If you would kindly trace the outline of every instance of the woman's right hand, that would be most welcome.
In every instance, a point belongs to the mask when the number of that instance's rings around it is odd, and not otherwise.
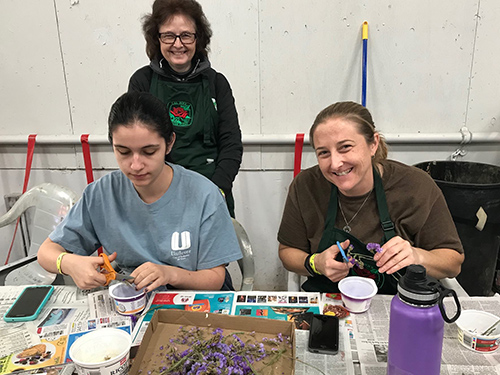
[[[335,260],[339,252],[337,245],[332,245],[332,246],[320,253],[318,253],[314,259],[316,269],[323,275],[329,278],[333,282],[337,282],[344,278],[348,275],[350,269],[353,265],[351,263],[341,262]],[[342,248],[344,249],[348,247],[351,241],[347,240],[341,243]]]
[[[76,254],[68,253],[63,258],[61,262],[61,270],[66,274],[72,277],[73,280],[78,287],[83,290],[91,289],[103,286],[106,284],[106,277],[99,270],[104,263],[104,258],[97,256],[81,256]],[[111,262],[116,259],[116,253],[114,253],[109,256],[109,261]]]

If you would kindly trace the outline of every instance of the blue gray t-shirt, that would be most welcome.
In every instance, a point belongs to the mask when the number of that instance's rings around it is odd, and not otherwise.
[[[117,251],[117,265],[131,270],[146,262],[170,265],[193,271],[211,268],[235,261],[242,257],[232,223],[225,202],[216,185],[201,175],[174,164],[169,164],[173,169],[173,180],[167,192],[158,200],[151,204],[145,203],[139,196],[130,180],[120,171],[114,171],[86,187],[81,198],[70,211],[62,223],[50,234],[49,238],[71,252],[81,255],[91,255],[102,245],[108,254]]]

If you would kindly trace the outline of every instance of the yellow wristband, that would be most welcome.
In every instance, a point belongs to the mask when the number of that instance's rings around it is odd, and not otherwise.
[[[309,260],[309,263],[312,269],[316,274],[321,275],[321,273],[316,269],[315,265],[314,260],[316,256],[317,255],[319,255],[316,253],[312,255]]]
[[[58,257],[56,262],[57,270],[59,274],[67,276],[63,273],[61,267],[62,258],[69,253],[66,252],[62,252]]]

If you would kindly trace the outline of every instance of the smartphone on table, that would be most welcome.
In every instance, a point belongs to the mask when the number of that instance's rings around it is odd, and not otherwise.
[[[313,314],[311,322],[311,326],[309,332],[308,350],[314,353],[329,354],[334,354],[338,353],[339,341],[339,320],[336,316]]]
[[[8,322],[18,322],[36,320],[42,309],[49,299],[55,288],[51,285],[44,285],[40,286],[27,286],[17,298],[4,316],[4,320]]]

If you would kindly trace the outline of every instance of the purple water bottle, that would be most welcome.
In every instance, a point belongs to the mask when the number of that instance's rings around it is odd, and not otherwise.
[[[440,371],[444,326],[444,321],[451,323],[458,319],[461,310],[457,295],[454,290],[446,289],[438,280],[426,275],[425,267],[418,265],[409,265],[405,275],[398,282],[398,294],[392,299],[390,313],[390,322],[387,375],[439,375]],[[455,316],[449,319],[443,306],[443,298],[449,295],[453,296],[457,309]]]

